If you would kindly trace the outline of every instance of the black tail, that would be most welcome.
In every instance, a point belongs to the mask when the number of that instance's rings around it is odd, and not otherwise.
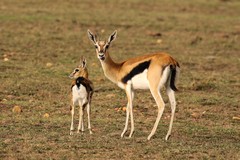
[[[174,91],[178,91],[178,90],[175,85],[176,75],[177,74],[176,67],[175,67],[172,65],[170,65],[171,74],[170,72],[171,75],[170,80],[170,88]]]
[[[78,77],[76,80],[76,84],[79,89],[80,85],[82,85],[88,90],[86,91],[92,92],[91,94],[93,94],[93,88],[92,82],[86,78],[82,77]]]
[[[81,82],[85,79],[82,77],[78,77],[76,80],[76,84],[78,89],[79,89],[81,84],[83,83]]]

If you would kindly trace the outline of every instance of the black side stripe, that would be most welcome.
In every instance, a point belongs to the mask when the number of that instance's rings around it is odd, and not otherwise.
[[[135,67],[134,66],[133,70],[131,70],[128,74],[124,76],[121,80],[123,83],[127,83],[127,81],[131,80],[134,76],[140,73],[142,73],[146,68],[147,70],[150,64],[151,60],[147,61],[141,63]]]

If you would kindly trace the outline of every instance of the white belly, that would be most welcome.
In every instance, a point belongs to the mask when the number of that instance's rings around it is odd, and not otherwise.
[[[148,70],[146,68],[142,73],[138,74],[131,79],[133,88],[136,89],[149,89],[149,83],[147,78],[147,74]]]
[[[149,89],[149,83],[147,78],[147,74],[148,70],[146,68],[142,73],[135,75],[132,79],[127,82],[128,83],[130,83],[132,85],[133,89]],[[117,83],[117,84],[121,89],[125,89],[125,84],[121,82]]]

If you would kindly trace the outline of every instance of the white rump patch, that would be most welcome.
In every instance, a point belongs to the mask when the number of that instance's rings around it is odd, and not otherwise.
[[[79,100],[80,102],[84,102],[87,101],[87,92],[86,88],[82,85],[81,84],[79,88],[78,89],[77,85],[74,85],[72,88],[72,93],[73,103],[76,105],[78,105]]]
[[[160,89],[164,86],[165,86],[168,80],[170,71],[170,66],[168,66],[164,69],[159,85],[159,89]]]

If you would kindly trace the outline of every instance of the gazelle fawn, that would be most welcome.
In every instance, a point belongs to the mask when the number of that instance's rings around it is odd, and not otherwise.
[[[88,79],[88,72],[86,66],[86,59],[82,57],[80,61],[80,63],[69,76],[72,80],[73,79],[71,87],[71,107],[70,107],[72,118],[71,120],[70,135],[72,135],[74,130],[73,124],[74,118],[74,112],[75,106],[79,106],[79,121],[78,128],[77,132],[84,131],[84,127],[83,118],[85,106],[87,109],[88,123],[88,127],[90,134],[92,134],[90,120],[90,111],[91,101],[93,93],[93,86],[92,82]]]
[[[106,77],[121,88],[125,90],[128,100],[126,114],[126,118],[124,130],[122,132],[121,137],[123,137],[127,130],[128,127],[129,115],[131,119],[131,128],[129,136],[131,138],[134,131],[133,107],[134,91],[136,89],[149,89],[158,106],[158,112],[157,117],[152,130],[148,137],[148,141],[155,133],[164,110],[165,104],[160,93],[160,89],[165,86],[167,94],[168,95],[171,107],[171,118],[168,132],[165,138],[167,141],[171,134],[172,126],[176,107],[175,92],[177,89],[175,86],[175,81],[179,72],[179,66],[178,62],[169,55],[165,53],[159,53],[149,54],[128,59],[120,63],[114,62],[111,57],[108,50],[112,41],[116,40],[117,31],[114,31],[109,37],[107,41],[101,41],[97,39],[97,36],[92,33],[88,29],[88,36],[94,45],[96,49],[97,56],[100,61],[103,70]]]

